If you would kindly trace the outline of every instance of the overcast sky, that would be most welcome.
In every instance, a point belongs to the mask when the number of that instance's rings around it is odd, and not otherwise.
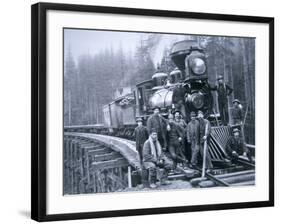
[[[92,30],[70,29],[64,29],[65,50],[71,48],[71,52],[76,61],[80,55],[87,54],[93,55],[99,52],[104,49],[108,49],[113,48],[113,50],[118,50],[121,44],[125,53],[129,52],[133,53],[138,45],[141,38],[145,38],[146,34],[144,33],[128,32],[108,31]],[[164,48],[172,43],[183,39],[185,37],[182,35],[177,35],[161,34],[161,38],[159,38],[159,41],[155,50],[151,55],[153,61],[155,66],[159,63],[162,57],[162,52]]]

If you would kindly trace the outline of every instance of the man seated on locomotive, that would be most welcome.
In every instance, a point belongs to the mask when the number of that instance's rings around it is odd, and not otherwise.
[[[211,90],[216,91],[217,91],[218,95],[218,99],[219,111],[223,125],[227,125],[229,121],[228,110],[228,97],[233,91],[233,89],[223,81],[225,80],[221,74],[217,79],[218,83],[219,84],[214,87],[211,87]]]
[[[173,161],[173,169],[176,170],[177,166],[178,163],[182,163],[183,165],[187,165],[187,161],[184,154],[183,153],[183,136],[184,134],[182,128],[174,122],[174,118],[172,114],[169,114],[168,119],[169,124],[167,125],[168,139],[168,150],[171,157]]]
[[[240,135],[240,131],[238,128],[234,128],[233,131],[233,136],[230,136],[227,142],[225,150],[227,154],[227,159],[230,159],[232,163],[235,163],[240,158],[238,157],[243,155],[243,156],[247,157],[250,162],[253,162],[253,160],[245,144],[243,139]]]
[[[141,163],[142,161],[142,154],[143,146],[144,142],[148,139],[149,136],[147,128],[144,125],[143,127],[143,122],[142,118],[138,117],[136,120],[138,126],[135,128],[134,133],[136,144],[136,149],[139,154],[140,160]]]
[[[232,115],[233,125],[240,125],[242,124],[243,116],[242,106],[239,100],[237,99],[236,98],[233,102],[233,106],[231,114]]]
[[[196,166],[198,161],[199,145],[199,123],[197,119],[196,121],[196,115],[194,111],[193,110],[190,114],[190,121],[187,125],[186,132],[187,142],[190,144],[191,148],[191,167]]]
[[[211,127],[210,122],[206,119],[204,119],[204,115],[202,111],[199,110],[198,112],[199,130],[199,148],[202,159],[205,155],[206,169],[208,170],[213,168],[212,162],[211,161],[211,157],[209,153],[208,146],[209,139],[210,137]],[[204,156],[204,147],[205,141],[207,142],[206,146],[207,148],[205,152],[206,153]]]
[[[163,152],[160,144],[158,140],[157,130],[154,128],[152,128],[149,138],[145,142],[143,148],[143,164],[144,168],[148,170],[149,176],[148,174],[149,186],[151,188],[156,188],[157,172],[158,174],[158,178],[160,181],[160,185],[167,185],[171,183],[167,180],[167,175],[170,170],[171,170],[172,166],[172,162],[165,156]]]
[[[147,128],[150,135],[153,128],[156,129],[158,137],[158,139],[163,150],[165,150],[167,149],[166,130],[167,122],[165,118],[161,116],[159,107],[155,107],[153,110],[153,114],[148,118],[147,123]]]

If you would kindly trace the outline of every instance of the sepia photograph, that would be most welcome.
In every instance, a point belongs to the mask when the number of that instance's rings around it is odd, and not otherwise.
[[[63,156],[64,160],[63,191],[64,195],[143,191],[245,186],[255,185],[255,37],[209,36],[188,34],[154,33],[64,28],[64,145]]]

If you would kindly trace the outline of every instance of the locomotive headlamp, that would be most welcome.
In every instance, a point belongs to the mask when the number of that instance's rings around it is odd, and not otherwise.
[[[190,65],[193,72],[194,73],[198,75],[201,75],[205,73],[206,69],[206,65],[204,61],[205,60],[203,60],[200,58],[194,58],[193,60],[192,58]]]
[[[200,93],[194,93],[191,95],[191,99],[190,99],[193,105],[196,109],[199,109],[203,107],[204,105],[204,98],[203,94],[199,92]]]

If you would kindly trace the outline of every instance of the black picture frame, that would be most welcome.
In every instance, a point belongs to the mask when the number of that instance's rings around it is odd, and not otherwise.
[[[32,177],[31,184],[31,218],[38,221],[46,221],[78,219],[141,215],[185,212],[228,209],[247,208],[274,206],[274,18],[268,17],[261,17],[219,14],[201,13],[177,11],[171,11],[144,9],[111,7],[81,5],[65,4],[43,3],[32,4],[31,22],[32,30],[31,34],[32,38],[31,55],[32,62],[31,66],[32,86],[31,93],[32,97],[31,120],[32,131],[31,166],[31,173]],[[94,12],[129,15],[135,15],[159,17],[170,17],[224,21],[261,23],[269,25],[269,96],[269,184],[269,201],[263,201],[206,205],[166,207],[143,209],[122,210],[60,214],[54,214],[50,215],[46,214],[46,140],[47,117],[46,92],[46,31],[46,14],[48,10],[57,10],[81,12]]]

